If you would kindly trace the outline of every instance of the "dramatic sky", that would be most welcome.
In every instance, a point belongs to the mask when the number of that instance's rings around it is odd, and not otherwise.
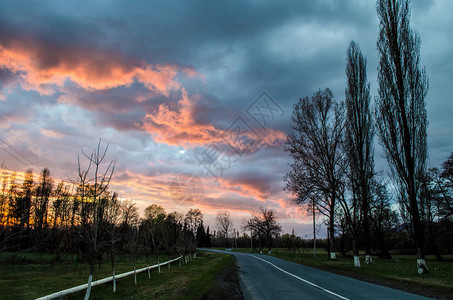
[[[315,1],[86,1],[0,1],[0,154],[0,159],[8,169],[22,172],[31,167],[36,173],[47,166],[56,180],[77,178],[77,156],[81,151],[90,152],[102,138],[102,146],[109,145],[106,161],[114,160],[116,165],[111,187],[124,199],[132,199],[141,210],[153,203],[161,205],[169,212],[175,210],[185,213],[190,207],[202,209],[208,224],[213,225],[216,211],[230,210],[237,228],[244,219],[263,206],[275,210],[285,232],[294,229],[300,235],[310,234],[310,217],[291,202],[290,198],[283,190],[283,178],[290,160],[282,148],[289,129],[293,104],[301,97],[310,96],[319,89],[331,88],[337,100],[344,100],[346,51],[351,40],[356,40],[368,60],[368,74],[373,95],[377,94],[376,74],[378,57],[376,49],[378,22],[374,1],[349,0],[339,1]],[[412,0],[412,26],[421,34],[421,59],[430,79],[430,90],[427,99],[430,166],[439,166],[453,149],[453,102],[450,97],[453,78],[452,2],[445,0]],[[385,173],[388,168],[378,144],[376,150],[377,168]]]

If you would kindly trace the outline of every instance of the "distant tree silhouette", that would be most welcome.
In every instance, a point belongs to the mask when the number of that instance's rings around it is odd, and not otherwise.
[[[223,238],[225,239],[225,247],[228,248],[228,239],[231,232],[233,228],[233,222],[231,219],[230,213],[227,211],[218,211],[217,214],[216,221],[216,225],[218,230],[218,234]]]
[[[145,208],[144,217],[144,224],[148,234],[150,235],[151,239],[152,248],[152,252],[156,251],[157,248],[156,243],[156,235],[160,234],[162,230],[162,226],[163,226],[166,215],[165,209],[159,205],[153,204]]]
[[[272,247],[272,240],[276,238],[280,234],[281,230],[281,225],[277,222],[276,217],[274,211],[266,208],[260,207],[260,213],[253,213],[250,219],[246,221],[242,225],[242,230],[250,230],[258,237],[260,252],[265,243],[267,244],[269,253],[271,253]]]

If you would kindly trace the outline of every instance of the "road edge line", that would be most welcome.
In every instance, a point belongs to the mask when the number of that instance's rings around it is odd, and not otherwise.
[[[320,286],[302,278],[283,269],[268,261],[264,259],[251,254],[250,255],[250,256],[263,261],[269,264],[275,268],[299,280],[314,287],[322,290],[328,293],[341,299],[348,300],[350,300],[349,299],[333,292]]]

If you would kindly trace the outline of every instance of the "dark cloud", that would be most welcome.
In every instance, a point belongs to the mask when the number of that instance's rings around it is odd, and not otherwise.
[[[111,157],[117,161],[118,181],[135,183],[122,188],[128,195],[139,194],[139,203],[147,203],[150,198],[168,202],[168,196],[158,196],[169,176],[180,173],[196,173],[206,182],[212,181],[195,157],[211,142],[222,142],[221,133],[239,116],[256,129],[263,140],[289,132],[292,107],[301,97],[310,96],[319,89],[331,88],[336,99],[344,100],[346,49],[351,40],[357,41],[368,60],[368,75],[373,96],[377,94],[376,72],[378,61],[376,46],[378,23],[374,1],[314,1],[310,2],[242,1],[214,2],[205,0],[191,3],[181,0],[174,2],[142,1],[133,3],[121,1],[93,2],[88,5],[77,2],[50,1],[30,2],[5,2],[0,4],[0,126],[2,136],[38,162],[55,169],[63,178],[75,170],[76,155],[81,148],[94,146],[100,137],[110,143]],[[448,88],[453,79],[452,66],[451,18],[448,13],[453,6],[445,0],[429,1],[413,0],[412,5],[412,21],[422,40],[421,58],[430,79],[430,90],[426,100],[430,125],[428,129],[431,165],[438,166],[453,149],[453,106]],[[232,156],[235,161],[221,178],[219,190],[225,198],[209,196],[203,204],[211,209],[226,207],[236,210],[257,210],[262,204],[277,209],[280,217],[298,218],[294,208],[288,208],[289,200],[282,191],[284,174],[290,160],[281,143],[276,142],[269,146]],[[264,90],[283,108],[284,114],[272,120],[270,129],[264,131],[245,111]],[[377,158],[378,169],[387,168],[384,160]],[[377,145],[375,154],[380,157],[383,151]],[[285,228],[291,227],[291,221],[286,218]],[[186,145],[198,141],[192,148]],[[149,187],[153,181],[157,188]]]

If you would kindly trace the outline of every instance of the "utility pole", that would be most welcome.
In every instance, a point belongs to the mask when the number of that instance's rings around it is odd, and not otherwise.
[[[329,232],[330,234],[329,230],[330,228],[331,227],[327,226],[327,235],[328,251],[328,258],[330,259],[331,250],[330,245],[330,239]]]
[[[234,241],[236,236],[235,232],[235,228],[233,228],[233,232],[232,247],[231,247],[234,251],[234,247],[235,243]]]
[[[253,232],[251,229],[251,237],[250,235],[251,239],[251,252],[253,252]]]
[[[315,257],[316,255],[316,234],[315,217],[315,203],[313,199],[313,205],[312,209],[313,213],[313,237],[314,237],[313,241],[314,245],[313,246],[313,252]]]

